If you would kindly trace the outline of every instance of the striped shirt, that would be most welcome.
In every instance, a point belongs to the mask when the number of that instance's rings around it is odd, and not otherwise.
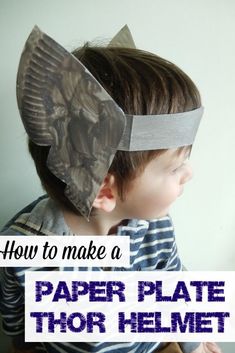
[[[159,219],[154,219],[150,221],[132,219],[125,225],[118,226],[117,235],[130,236],[130,267],[112,268],[108,270],[115,271],[137,271],[164,270],[175,271],[182,270],[181,262],[178,255],[173,226],[170,217],[168,216]],[[19,342],[18,345],[23,347],[28,344],[24,342],[24,275],[26,270],[35,271],[55,270],[56,271],[86,271],[90,270],[95,271],[100,271],[104,269],[97,267],[88,268],[86,267],[36,268],[32,268],[4,268],[2,272],[2,276],[0,296],[0,308],[3,320],[3,329],[6,334],[12,336],[16,336]],[[48,198],[40,198],[16,215],[7,225],[1,234],[10,235],[73,235],[64,220],[62,212],[56,205],[54,201]],[[59,343],[46,342],[37,344],[36,352],[61,353],[128,353],[152,353],[160,344],[156,342],[135,342],[123,343],[117,342],[113,343],[107,342],[86,343],[76,342],[67,343],[63,342]],[[182,343],[181,345],[184,352],[189,353],[198,346],[198,343]]]

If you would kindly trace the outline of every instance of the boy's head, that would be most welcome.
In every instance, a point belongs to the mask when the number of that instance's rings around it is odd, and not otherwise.
[[[200,96],[196,87],[190,78],[175,65],[153,54],[135,49],[108,47],[92,47],[86,46],[72,52],[88,69],[126,114],[144,115],[178,113],[193,110],[201,106]],[[160,150],[131,152],[117,151],[101,189],[101,197],[106,192],[105,196],[108,200],[110,197],[107,185],[115,186],[120,203],[131,198],[136,200],[132,191],[134,186],[138,188],[135,182],[145,183],[151,183],[149,190],[154,186],[154,170],[156,174],[156,179],[163,176],[160,171],[168,169],[166,163],[177,161],[176,169],[180,167],[179,162],[185,158],[185,153],[190,150],[190,146],[171,150]],[[29,150],[35,162],[37,170],[43,186],[51,197],[68,209],[78,213],[78,211],[64,194],[66,185],[51,173],[46,164],[48,154],[50,147],[46,146],[38,146],[29,139]],[[159,180],[156,184],[156,188],[167,191],[174,184],[164,185]],[[144,195],[135,193],[143,208]],[[172,179],[179,175],[170,169]],[[100,208],[100,203],[95,200],[94,208]],[[154,198],[161,197],[157,193]],[[142,176],[147,176],[142,181]],[[105,209],[111,210],[112,206]]]

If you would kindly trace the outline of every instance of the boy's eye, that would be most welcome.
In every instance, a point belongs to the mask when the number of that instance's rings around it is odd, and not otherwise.
[[[186,161],[179,166],[171,171],[172,174],[174,174],[182,168],[186,163]]]
[[[177,167],[177,168],[172,170],[171,173],[174,174],[182,167],[181,166]]]
[[[180,169],[186,165],[189,159],[189,156],[186,156],[185,161],[184,159],[183,163],[181,163],[178,167],[171,170],[171,174],[173,174],[177,173]]]

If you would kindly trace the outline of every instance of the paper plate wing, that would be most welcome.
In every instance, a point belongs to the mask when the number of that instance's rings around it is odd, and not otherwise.
[[[132,36],[129,28],[126,24],[113,38],[110,42],[108,46],[109,47],[117,47],[134,48],[135,50],[136,46]]]
[[[70,53],[35,26],[27,41],[19,65],[17,80],[17,101],[23,123],[29,136],[36,144],[51,146],[47,161],[48,168],[54,175],[67,184],[65,193],[68,198],[81,213],[88,218],[94,200],[112,161],[125,129],[126,119],[124,113],[87,69]]]

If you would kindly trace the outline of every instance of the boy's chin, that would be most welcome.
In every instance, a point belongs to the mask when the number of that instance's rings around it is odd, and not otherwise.
[[[145,215],[145,217],[140,217],[140,219],[144,219],[149,220],[154,219],[158,219],[166,217],[169,213],[169,208],[166,209],[158,213],[153,214],[149,215]]]
[[[166,209],[159,213],[160,214],[156,217],[158,218],[162,218],[168,215],[169,213],[169,208]]]

